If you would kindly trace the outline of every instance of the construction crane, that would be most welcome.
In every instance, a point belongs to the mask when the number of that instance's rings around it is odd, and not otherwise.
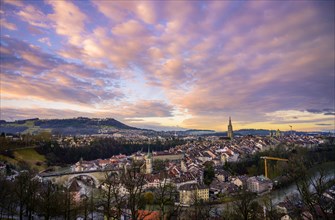
[[[261,157],[261,159],[264,159],[264,165],[265,173],[265,177],[269,178],[268,177],[267,162],[267,160],[273,160],[282,161],[286,161],[287,163],[288,159],[280,158],[266,156],[262,156],[264,157]]]

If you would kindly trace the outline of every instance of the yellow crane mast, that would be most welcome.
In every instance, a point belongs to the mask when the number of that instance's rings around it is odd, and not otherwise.
[[[273,160],[282,161],[286,161],[287,163],[288,159],[280,158],[266,156],[262,156],[264,157],[261,157],[261,159],[264,159],[264,165],[265,173],[265,177],[268,177],[267,162],[267,160]]]

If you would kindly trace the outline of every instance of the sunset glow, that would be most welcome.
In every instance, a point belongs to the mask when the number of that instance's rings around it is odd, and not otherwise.
[[[23,1],[1,0],[1,89],[1,119],[10,121],[29,118],[112,117],[134,127],[170,130],[184,128],[226,130],[229,116],[231,116],[235,129],[254,128],[289,130],[291,124],[295,130],[312,131],[322,131],[335,130],[334,96],[335,92],[334,17],[334,1],[140,1]]]

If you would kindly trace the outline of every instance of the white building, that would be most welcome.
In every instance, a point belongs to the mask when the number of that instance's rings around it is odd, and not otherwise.
[[[268,192],[272,190],[273,184],[271,180],[263,176],[255,176],[247,179],[247,189],[253,192],[260,194],[266,192]]]

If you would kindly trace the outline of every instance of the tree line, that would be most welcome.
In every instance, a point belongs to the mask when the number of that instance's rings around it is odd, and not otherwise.
[[[293,219],[332,219],[335,213],[335,206],[334,201],[325,199],[324,193],[330,186],[334,185],[334,180],[328,182],[322,174],[314,180],[303,179],[297,182],[299,196],[285,200],[291,209],[286,213],[278,210],[270,197],[265,197],[258,199],[257,195],[241,188],[234,197],[233,201],[226,205],[219,206],[193,198],[194,204],[188,208],[175,203],[179,200],[175,186],[163,181],[157,188],[146,190],[142,187],[144,176],[138,176],[138,172],[131,171],[120,176],[107,173],[102,189],[98,195],[85,195],[78,203],[73,200],[72,193],[68,188],[54,185],[50,182],[42,183],[33,179],[29,173],[21,173],[13,183],[0,178],[0,195],[2,199],[0,206],[0,219],[34,219],[38,218],[49,219],[76,219],[79,215],[84,219],[106,219],[110,220],[119,219],[123,216],[129,219],[137,219],[141,220],[152,214],[157,213],[156,217],[162,220],[200,220],[204,219],[229,220],[276,220],[288,213]],[[124,195],[120,191],[120,184],[124,184],[129,193]]]
[[[4,175],[0,175],[0,219],[29,219],[43,218],[47,220],[56,218],[69,219],[76,219],[79,215],[85,219],[121,219],[122,216],[128,219],[136,219],[141,220],[154,213],[158,213],[159,219],[180,219],[182,212],[187,210],[182,207],[175,204],[178,200],[178,192],[176,186],[167,181],[161,182],[157,188],[152,188],[148,189],[144,187],[146,183],[146,174],[140,172],[142,163],[134,163],[118,173],[106,171],[104,179],[99,187],[95,191],[83,196],[78,202],[74,200],[74,195],[69,186],[55,185],[48,181],[41,181],[36,177],[36,173],[31,170],[24,170],[19,172],[14,181],[6,179]]]
[[[37,217],[47,219],[57,218],[68,219],[74,219],[79,216],[85,219],[97,219],[97,215],[108,220],[119,219],[123,216],[133,219],[143,219],[153,213],[158,213],[159,219],[193,220],[210,219],[235,220],[239,219],[252,220],[262,219],[275,220],[279,219],[285,214],[278,211],[270,197],[259,198],[256,194],[248,191],[243,187],[233,196],[233,201],[226,205],[221,206],[221,210],[217,205],[198,199],[195,194],[192,207],[185,207],[178,204],[179,199],[177,187],[168,181],[166,174],[162,173],[162,180],[156,188],[145,188],[146,174],[140,172],[141,163],[135,163],[117,172],[106,172],[105,177],[97,192],[85,195],[78,201],[74,201],[71,188],[59,185],[55,185],[48,181],[41,182],[36,176],[36,172],[29,170],[21,170],[13,181],[0,174],[0,219],[33,219]],[[318,219],[332,219],[335,213],[335,203],[325,195],[326,191],[335,185],[335,177],[329,178],[323,170],[318,170],[318,175],[310,177],[303,160],[292,160],[288,165],[289,173],[295,181],[299,195],[286,199],[286,203],[293,209],[288,212],[293,218]]]
[[[260,152],[258,152],[238,162],[232,163],[225,163],[224,169],[230,171],[234,175],[242,175],[247,174],[251,176],[258,175],[264,175],[264,160],[260,157],[267,156],[285,158],[291,161],[301,161],[306,168],[310,168],[318,164],[330,161],[335,161],[335,150],[334,139],[330,139],[327,143],[321,144],[314,148],[310,149],[305,147],[291,146],[280,145],[275,148]],[[288,168],[288,163],[280,161],[274,161],[268,160],[267,163],[270,178],[273,179],[279,178],[284,185],[291,183],[294,181],[291,177],[290,171]]]
[[[0,196],[1,200],[0,205],[0,219],[13,219],[19,217],[19,219],[27,218],[31,219],[43,217],[47,220],[56,216],[60,216],[64,219],[73,219],[75,214],[74,212],[79,208],[75,204],[68,189],[64,187],[54,185],[50,182],[41,182],[35,178],[35,173],[25,170],[27,171],[22,171],[16,176],[14,181],[7,180],[4,176],[0,175]]]
[[[14,141],[4,137],[0,137],[1,146],[0,151],[1,154],[14,158],[13,150],[18,148],[34,146],[38,153],[46,156],[48,166],[57,165],[73,164],[82,158],[85,160],[91,160],[108,158],[114,155],[124,154],[129,155],[138,151],[146,152],[148,148],[149,144],[140,142],[136,143],[128,142],[124,140],[117,140],[113,138],[96,138],[91,144],[79,147],[65,146],[61,146],[55,141],[51,140],[51,136],[46,133],[42,133],[38,136],[24,135],[18,140]],[[163,151],[184,143],[184,141],[177,139],[171,139],[163,142],[157,140],[150,142],[150,149],[154,151]]]

